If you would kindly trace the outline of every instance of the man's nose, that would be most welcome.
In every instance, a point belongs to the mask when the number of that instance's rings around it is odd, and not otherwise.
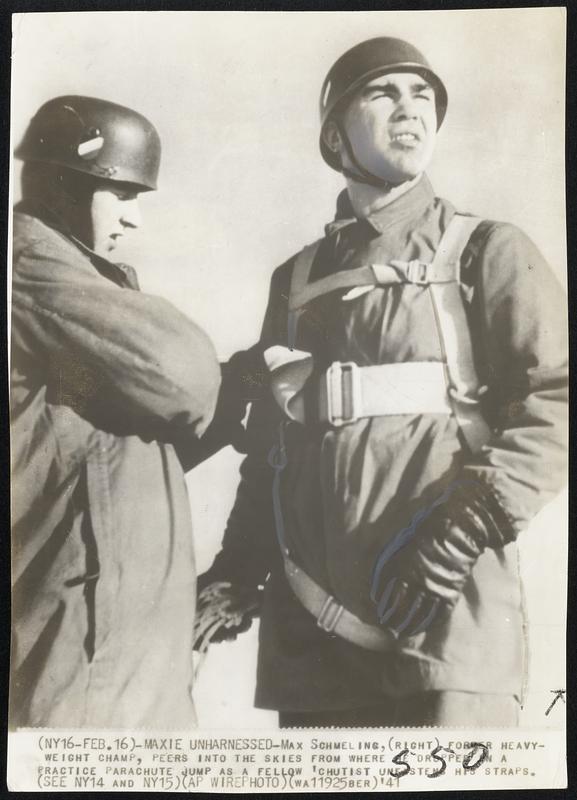
[[[415,118],[418,116],[417,111],[416,99],[410,94],[407,93],[400,96],[397,102],[396,107],[393,113],[393,118],[396,120],[402,120]]]
[[[138,198],[134,198],[123,202],[121,217],[120,219],[122,224],[126,227],[135,229],[140,227],[142,223],[142,220]]]

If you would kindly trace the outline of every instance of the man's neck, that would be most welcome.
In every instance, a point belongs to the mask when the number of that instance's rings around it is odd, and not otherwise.
[[[347,189],[350,201],[355,214],[359,218],[365,218],[378,211],[398,198],[418,183],[422,176],[422,172],[414,178],[403,183],[386,190],[357,182],[347,177]]]

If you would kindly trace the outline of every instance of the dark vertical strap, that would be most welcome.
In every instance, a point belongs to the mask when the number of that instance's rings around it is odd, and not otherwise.
[[[286,543],[284,524],[281,501],[280,488],[281,474],[287,463],[287,459],[284,435],[284,431],[286,423],[284,421],[279,424],[279,441],[271,449],[268,456],[268,463],[275,471],[272,488],[273,515],[274,515],[276,534],[283,557],[289,553]]]
[[[298,321],[301,313],[301,309],[295,307],[295,300],[306,286],[309,278],[313,262],[322,240],[319,240],[307,246],[297,255],[293,268],[288,303],[287,338],[288,346],[292,351],[296,344]]]

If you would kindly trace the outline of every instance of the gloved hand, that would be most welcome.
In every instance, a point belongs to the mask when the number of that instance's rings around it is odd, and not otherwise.
[[[261,398],[269,387],[269,372],[263,356],[263,346],[258,343],[246,350],[236,352],[226,363],[221,365],[223,377],[223,382],[237,399],[247,403]]]
[[[228,441],[240,452],[247,452],[244,444],[245,430],[242,424],[249,403],[260,398],[268,386],[268,374],[262,353],[262,347],[258,343],[248,350],[236,352],[228,362],[221,364],[222,381],[213,421],[207,433],[214,437],[220,435],[222,439]]]
[[[207,649],[209,644],[236,639],[237,635],[249,629],[254,618],[260,613],[261,597],[261,590],[248,587],[236,586],[226,582],[213,582],[201,590],[198,599],[194,630],[194,649],[202,651]]]
[[[484,484],[470,480],[462,482],[448,490],[427,510],[419,512],[411,527],[404,530],[389,546],[379,561],[373,577],[373,599],[377,605],[377,614],[381,625],[398,637],[415,635],[427,629],[437,618],[449,612],[457,602],[474,565],[485,549],[502,547],[514,538],[512,528],[503,511]]]
[[[183,435],[179,434],[178,441],[173,442],[185,471],[192,469],[226,446],[231,445],[240,453],[247,453],[247,442],[246,431],[243,423],[249,403],[260,398],[268,386],[268,372],[263,358],[261,345],[257,344],[248,350],[240,351],[233,355],[229,361],[221,364],[221,383],[216,406],[212,421],[199,441],[195,436],[192,441],[187,443]]]

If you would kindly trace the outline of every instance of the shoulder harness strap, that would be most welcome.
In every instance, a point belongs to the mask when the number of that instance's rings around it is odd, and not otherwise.
[[[474,363],[472,341],[460,284],[460,260],[473,232],[481,222],[481,218],[455,213],[449,224],[437,249],[432,265],[433,271],[439,274],[446,271],[455,275],[453,281],[429,283],[428,287],[431,294],[447,372],[448,391],[453,411],[469,449],[475,454],[489,441],[491,431],[481,413],[479,402],[479,391],[481,387]]]
[[[288,305],[288,331],[287,333],[288,345],[291,350],[295,347],[297,329],[299,316],[302,312],[302,307],[304,303],[299,302],[302,293],[308,283],[311,269],[322,240],[321,238],[315,242],[303,248],[297,256],[293,267]]]

